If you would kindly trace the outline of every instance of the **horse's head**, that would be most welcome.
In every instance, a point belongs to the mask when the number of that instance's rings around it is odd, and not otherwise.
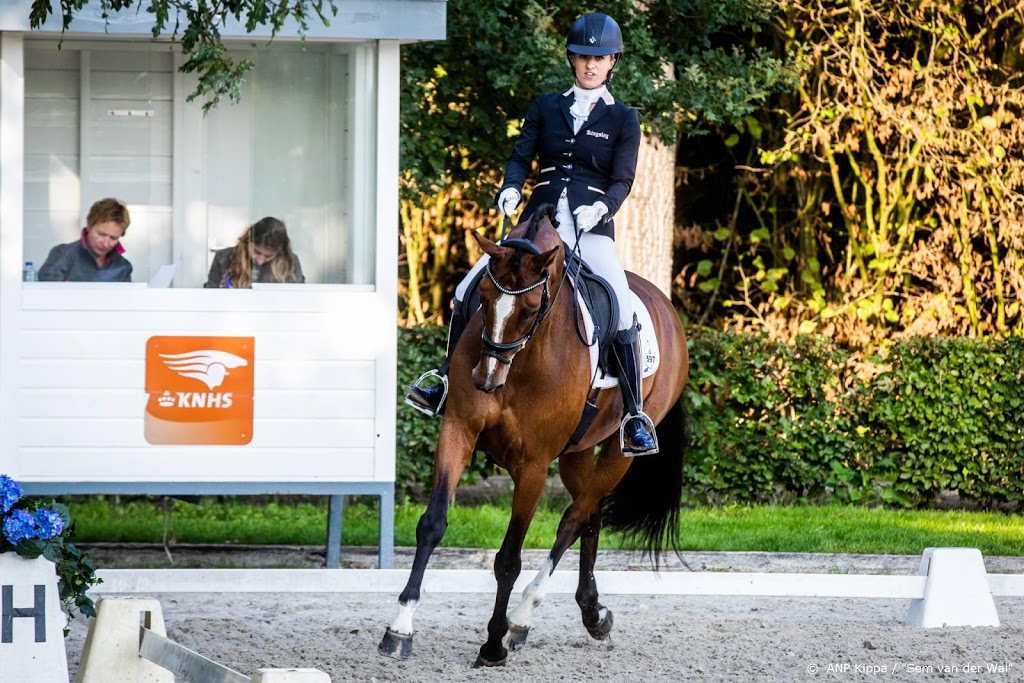
[[[479,287],[480,306],[483,320],[482,347],[481,356],[472,373],[473,382],[477,389],[491,394],[505,384],[512,360],[531,338],[552,306],[552,289],[557,290],[563,267],[562,242],[552,222],[552,210],[537,210],[529,221],[519,224],[500,245],[473,232],[474,237],[481,248],[491,258]]]

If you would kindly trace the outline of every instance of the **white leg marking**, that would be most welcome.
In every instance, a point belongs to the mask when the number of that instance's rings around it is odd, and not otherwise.
[[[534,608],[540,605],[546,594],[546,585],[550,578],[553,570],[552,559],[548,557],[534,579],[524,590],[522,600],[509,616],[509,624],[528,628],[532,626],[532,617]]]
[[[493,328],[490,334],[491,339],[501,344],[503,331],[515,306],[515,296],[512,295],[502,294],[495,303]],[[487,379],[491,379],[497,368],[498,361],[492,357],[487,356],[486,375]]]
[[[391,631],[403,635],[413,635],[413,615],[418,605],[418,601],[411,601],[406,605],[400,605],[399,612],[395,619],[390,626]]]

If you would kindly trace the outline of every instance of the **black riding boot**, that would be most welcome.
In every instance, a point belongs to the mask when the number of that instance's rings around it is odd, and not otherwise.
[[[456,300],[450,325],[448,341],[445,359],[437,370],[432,370],[420,376],[413,385],[409,386],[405,401],[414,408],[428,416],[433,417],[444,413],[444,405],[448,390],[447,376],[451,357],[466,326],[466,321],[461,312],[462,304]],[[419,384],[429,377],[438,377],[441,381],[428,387],[420,387]]]
[[[613,343],[613,350],[620,369],[619,380],[623,395],[626,413],[620,426],[620,442],[623,454],[627,456],[644,455],[657,452],[658,448],[653,422],[643,411],[642,380],[642,366],[640,360],[640,343],[638,335],[639,327],[634,323],[633,327],[618,331]]]

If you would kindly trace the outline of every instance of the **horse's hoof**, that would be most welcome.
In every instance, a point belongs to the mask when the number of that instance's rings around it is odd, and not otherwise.
[[[488,667],[497,667],[506,665],[508,652],[504,647],[500,648],[498,659],[490,659],[484,656],[482,647],[474,666],[474,668]]]
[[[408,659],[412,652],[413,636],[400,634],[393,631],[388,627],[384,636],[377,649],[380,654],[386,656],[396,659],[403,660]]]
[[[523,647],[526,643],[529,631],[529,627],[526,627],[509,624],[508,641],[507,645],[509,650],[515,651]]]
[[[592,638],[596,640],[605,640],[609,635],[613,626],[613,614],[610,610],[606,610],[604,618],[593,626],[585,625]]]
[[[507,656],[497,661],[491,661],[479,656],[474,664],[474,668],[495,667],[505,666],[507,662]]]

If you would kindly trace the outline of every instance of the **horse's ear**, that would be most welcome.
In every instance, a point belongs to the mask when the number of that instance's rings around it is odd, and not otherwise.
[[[498,254],[499,247],[496,243],[474,231],[471,234],[476,241],[479,247],[487,254],[494,257]]]
[[[561,249],[557,246],[550,250],[541,254],[537,257],[542,264],[541,268],[547,268],[551,266],[554,261],[557,254]]]

